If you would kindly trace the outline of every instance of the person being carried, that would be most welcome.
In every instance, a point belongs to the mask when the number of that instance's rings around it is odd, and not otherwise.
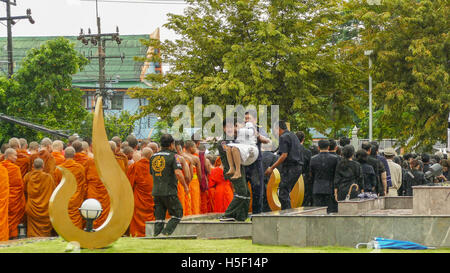
[[[236,138],[235,143],[229,143],[223,146],[230,166],[230,170],[225,175],[234,175],[229,179],[237,179],[241,177],[241,165],[248,166],[255,162],[258,157],[259,153],[257,146],[257,141],[258,133],[257,129],[253,123],[247,122],[244,127],[240,123],[236,123],[237,129],[237,134]]]

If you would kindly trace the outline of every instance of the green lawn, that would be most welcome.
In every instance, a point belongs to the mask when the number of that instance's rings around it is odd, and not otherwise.
[[[305,248],[289,246],[271,246],[252,244],[252,240],[246,239],[212,240],[201,239],[187,240],[178,240],[172,239],[168,240],[146,239],[141,239],[123,237],[108,247],[101,249],[94,250],[82,249],[81,253],[369,253],[374,250],[368,249],[359,249],[333,246],[325,247],[313,247]],[[21,242],[17,245],[6,247],[0,245],[0,253],[56,253],[71,252],[66,250],[68,247],[68,243],[60,238],[52,240],[36,241],[27,240]],[[428,253],[437,253],[439,252],[450,253],[450,249],[442,249],[415,251],[382,250],[381,253],[413,253],[417,252]]]

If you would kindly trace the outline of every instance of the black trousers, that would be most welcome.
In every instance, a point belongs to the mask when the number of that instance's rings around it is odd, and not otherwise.
[[[183,215],[183,209],[177,195],[171,195],[169,196],[154,196],[154,207],[155,221],[154,236],[156,236],[162,232],[165,235],[169,235],[173,233],[176,227],[181,220]],[[168,222],[164,228],[166,215],[167,211],[168,211],[171,218]]]
[[[262,164],[262,160],[257,160],[252,164],[246,167],[245,166],[246,172],[246,177],[248,182],[249,180],[252,192],[252,214],[258,214],[262,212],[263,200],[264,181],[263,179]]]
[[[314,206],[322,206],[320,207],[326,206],[328,207],[330,203],[330,199],[332,195],[330,194],[313,194],[313,202]]]
[[[310,178],[309,174],[303,174],[304,184],[304,200],[302,206],[307,207],[313,206],[313,194],[312,192],[313,188],[313,184]]]
[[[279,190],[278,195],[281,205],[281,210],[290,209],[291,207],[290,193],[298,180],[302,172],[302,165],[293,165],[291,166],[282,166],[280,173],[281,180],[279,186]]]
[[[250,194],[245,176],[245,170],[244,166],[241,166],[241,172],[242,176],[238,179],[230,180],[233,186],[234,190],[234,195],[232,200],[225,212],[223,216],[236,219],[238,221],[244,221],[247,219],[250,202]]]

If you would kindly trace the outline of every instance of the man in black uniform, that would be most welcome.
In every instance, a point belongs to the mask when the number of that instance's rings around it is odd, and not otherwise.
[[[175,142],[173,138],[170,134],[163,134],[160,140],[162,148],[160,152],[154,154],[150,159],[150,172],[153,177],[153,187],[152,194],[154,198],[154,207],[155,221],[154,236],[158,236],[161,232],[164,235],[168,235],[172,234],[183,216],[183,209],[177,194],[177,185],[179,180],[182,184],[187,194],[189,188],[184,179],[184,176],[182,170],[182,166],[175,149]],[[167,210],[171,217],[164,229],[166,215]]]
[[[270,176],[275,168],[281,165],[280,172],[281,180],[279,186],[279,198],[281,205],[281,210],[289,209],[291,208],[290,193],[298,180],[302,173],[303,161],[303,155],[301,154],[300,143],[296,135],[288,130],[285,122],[280,120],[274,127],[279,133],[279,149],[278,153],[280,156],[276,162],[265,171],[265,175]]]
[[[303,131],[300,131],[296,133],[297,138],[299,139],[301,152],[304,158],[303,159],[304,162],[303,167],[302,173],[304,182],[304,195],[303,206],[311,206],[313,205],[312,198],[312,182],[310,178],[309,171],[310,159],[311,161],[312,154],[311,150],[305,148],[303,144],[305,140],[305,135]]]
[[[226,152],[223,146],[231,142],[235,139],[235,127],[233,121],[224,119],[223,126],[224,134],[221,141],[220,140],[217,146],[219,153],[220,158],[223,166],[223,171],[225,180],[230,180],[233,186],[234,190],[234,195],[232,200],[224,214],[220,219],[222,221],[245,221],[248,216],[249,207],[250,203],[250,194],[247,183],[245,179],[245,169],[243,165],[241,165],[241,177],[237,179],[230,179],[232,175],[226,175],[230,167],[227,158]]]
[[[320,153],[311,158],[310,167],[310,172],[311,178],[313,182],[313,200],[314,206],[327,206],[327,212],[330,213],[334,212],[334,208],[332,202],[331,204],[331,199],[333,195],[333,189],[332,189],[335,173],[336,168],[338,161],[337,155],[330,154],[328,150],[329,148],[329,140],[320,140],[318,144]]]
[[[372,146],[371,144],[367,142],[363,142],[361,146],[363,150],[367,152],[369,156],[367,160],[367,163],[372,166],[375,172],[377,180],[376,182],[375,191],[379,196],[385,196],[387,191],[386,172],[383,163],[375,156],[371,156],[372,150]]]

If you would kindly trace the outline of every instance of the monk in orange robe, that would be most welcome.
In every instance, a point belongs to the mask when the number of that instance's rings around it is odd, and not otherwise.
[[[5,160],[0,163],[6,168],[8,172],[9,182],[9,198],[8,211],[9,237],[14,238],[18,236],[18,225],[22,222],[25,211],[25,203],[24,186],[22,176],[20,170],[18,166],[14,164],[17,158],[17,153],[13,148],[8,148],[5,152]]]
[[[116,136],[112,138],[111,141],[115,142],[116,146],[114,153],[116,157],[117,160],[119,158],[123,161],[125,168],[126,171],[128,167],[128,158],[121,150],[121,146],[122,142],[120,138],[121,137]]]
[[[51,237],[53,228],[50,220],[48,208],[51,195],[56,186],[53,178],[50,174],[43,172],[44,163],[42,159],[36,158],[33,164],[34,169],[25,175],[24,180],[24,185],[26,200],[27,230],[27,237]]]
[[[51,175],[55,178],[56,178],[54,174],[55,172],[56,167],[56,163],[54,158],[51,153],[52,151],[52,141],[48,138],[44,138],[41,142],[41,149],[38,153],[34,154],[31,154],[30,159],[29,171],[33,170],[32,169],[32,165],[35,159],[37,158],[41,158],[44,162],[44,172],[45,172]],[[31,147],[31,142],[30,145]]]
[[[213,202],[209,194],[208,187],[208,176],[210,175],[211,169],[211,165],[210,161],[206,158],[204,145],[200,145],[201,149],[198,154],[201,165],[202,175],[203,182],[199,181],[204,185],[200,184],[200,189],[201,205],[200,210],[201,214],[205,214],[208,213],[213,212]]]
[[[185,181],[189,186],[190,181],[191,183],[193,173],[190,171],[190,167],[188,161],[183,156],[182,141],[175,141],[175,145],[180,161],[182,165],[183,169],[182,169]],[[190,198],[186,198],[189,193],[186,193],[186,192],[183,185],[179,180],[177,186],[178,193],[178,197],[183,208],[183,216],[187,216],[192,214],[191,207],[191,202]],[[157,145],[155,144],[157,143],[150,143],[149,146],[155,152],[153,144]]]
[[[65,158],[63,152],[64,145],[62,141],[58,140],[55,140],[52,145],[52,153],[51,153],[55,160],[55,164],[58,165],[62,164],[65,160]]]
[[[69,201],[68,210],[70,218],[76,227],[83,229],[85,224],[85,221],[81,215],[79,209],[86,198],[87,192],[86,172],[83,166],[74,160],[75,150],[71,147],[65,148],[65,162],[58,166],[68,169],[74,176],[77,182],[77,189],[76,191]],[[56,169],[55,174],[56,179],[55,181],[57,186],[61,182],[62,176],[62,172],[58,169]]]
[[[126,175],[127,173],[127,172],[124,161],[123,161],[121,156],[118,156],[118,154],[116,154],[117,145],[116,144],[114,141],[109,141],[109,143],[113,153],[115,154],[115,157],[120,167],[124,172]]]
[[[142,157],[139,161],[129,166],[127,176],[133,189],[134,197],[134,212],[129,229],[129,235],[137,237],[145,237],[145,222],[155,220],[154,211],[154,203],[152,194],[153,184],[153,178],[150,174],[150,164],[149,160],[153,154],[152,150],[149,148],[144,148],[141,153]]]
[[[233,192],[230,181],[224,179],[223,171],[223,167],[221,165],[211,169],[211,173],[209,177],[209,185],[210,189],[214,189],[214,212],[221,213],[225,212],[231,202],[233,198]]]
[[[192,164],[193,168],[193,177],[189,185],[189,189],[191,200],[192,215],[196,215],[201,214],[201,202],[200,185],[200,181],[202,177],[201,166],[199,157],[195,155],[196,151],[196,147],[194,141],[186,141],[185,147],[186,149],[186,154],[190,156],[190,160]]]
[[[30,157],[26,150],[22,149],[21,150],[20,140],[17,138],[12,138],[9,140],[9,144],[10,148],[12,148],[16,150],[17,154],[17,159],[15,163],[19,167],[21,171],[22,177],[23,178],[28,171],[30,162],[29,159]]]
[[[106,188],[99,176],[96,167],[94,159],[89,157],[87,153],[83,149],[81,141],[76,141],[72,143],[72,147],[74,148],[76,153],[74,159],[78,163],[82,165],[85,169],[85,175],[87,183],[87,198],[92,198],[98,200],[101,204],[103,210],[100,216],[95,220],[93,224],[93,228],[95,229],[99,227],[104,223],[108,216],[110,209],[110,199]]]
[[[5,241],[9,240],[8,210],[9,196],[9,180],[8,171],[1,163],[0,166],[0,241]]]

